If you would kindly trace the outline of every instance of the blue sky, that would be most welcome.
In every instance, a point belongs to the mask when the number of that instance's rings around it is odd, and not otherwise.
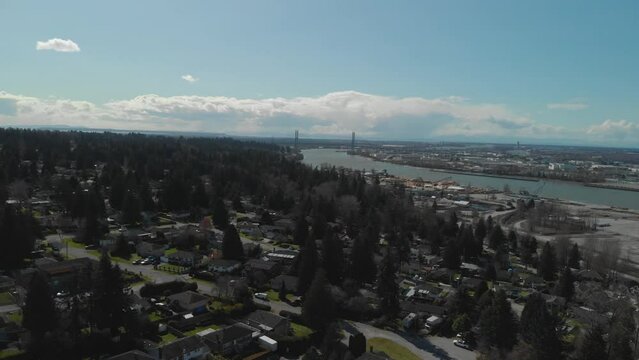
[[[515,138],[529,141],[639,145],[639,1],[425,1],[123,1],[119,2],[0,0],[0,67],[0,125],[61,125],[107,127],[126,129],[194,130],[246,135],[289,135],[297,127],[303,136],[348,136],[353,129],[364,137],[423,140],[442,139],[501,141]]]

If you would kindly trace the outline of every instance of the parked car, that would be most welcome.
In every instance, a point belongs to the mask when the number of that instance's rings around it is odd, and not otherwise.
[[[470,344],[461,339],[455,339],[453,342],[453,344],[459,347],[469,350],[471,350],[471,348]]]
[[[100,247],[99,246],[95,244],[93,244],[85,246],[85,250],[96,250]]]
[[[256,298],[264,301],[268,301],[268,295],[265,293],[255,293],[254,296]]]

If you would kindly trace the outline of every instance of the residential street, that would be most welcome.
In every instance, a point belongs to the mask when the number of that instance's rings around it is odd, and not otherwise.
[[[405,347],[416,355],[423,359],[466,360],[475,360],[477,353],[455,346],[452,339],[440,337],[430,337],[426,338],[412,334],[400,334],[377,328],[367,324],[349,321],[343,322],[345,330],[350,333],[357,331],[362,332],[367,339],[378,337],[391,340]]]
[[[117,262],[118,266],[133,273],[141,274],[146,277],[157,283],[165,282],[175,280],[190,281],[193,279],[188,275],[171,274],[163,271],[155,270],[152,265],[135,265],[121,262]],[[100,259],[98,257],[83,248],[69,247],[68,250],[68,254],[70,258],[77,258],[86,257],[98,260]],[[207,294],[211,294],[215,285],[205,281],[197,281],[199,290],[203,293]],[[58,235],[50,235],[45,238],[51,243],[60,242]],[[133,285],[133,289],[137,294],[142,285],[143,284]],[[61,251],[62,254],[66,254],[66,247],[62,246]]]

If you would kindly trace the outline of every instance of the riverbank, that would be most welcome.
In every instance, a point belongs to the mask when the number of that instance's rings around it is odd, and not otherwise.
[[[598,183],[585,183],[584,186],[589,187],[597,188],[610,189],[633,192],[639,192],[639,186],[627,186],[614,184]]]
[[[529,181],[499,177],[488,177],[483,174],[449,173],[451,180],[463,186],[470,185],[477,188],[494,189],[503,189],[506,185],[515,193],[525,190],[529,193],[545,198],[559,199],[581,203],[639,210],[639,192],[619,189],[613,189],[601,187],[587,187],[582,183],[545,179],[542,188],[541,182]],[[381,171],[385,170],[390,174],[395,176],[415,179],[419,178],[433,182],[440,181],[446,174],[441,171],[407,165],[400,165],[357,155],[349,155],[344,151],[338,151],[334,149],[325,148],[323,149],[309,149],[301,150],[304,156],[303,163],[312,166],[318,166],[325,164],[332,166],[371,171]]]

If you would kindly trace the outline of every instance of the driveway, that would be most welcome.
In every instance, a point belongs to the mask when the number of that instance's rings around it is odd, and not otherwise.
[[[465,360],[472,360],[476,359],[477,353],[458,347],[453,344],[453,339],[431,336],[425,338],[414,334],[406,333],[397,333],[377,328],[367,324],[349,321],[344,321],[343,324],[345,331],[351,334],[361,332],[367,339],[379,337],[389,339],[406,348],[422,359]]]

